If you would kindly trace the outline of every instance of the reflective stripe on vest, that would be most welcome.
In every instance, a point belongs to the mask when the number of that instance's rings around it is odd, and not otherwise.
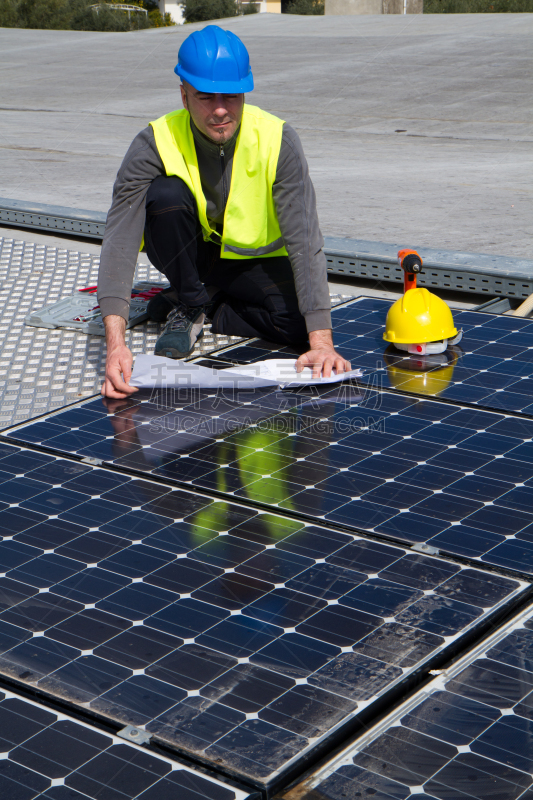
[[[278,222],[272,192],[281,145],[283,121],[257,107],[245,104],[239,133],[234,152],[230,190],[225,210],[222,238],[208,220],[206,201],[202,188],[194,140],[190,125],[190,114],[185,110],[172,112],[150,123],[154,131],[155,141],[167,175],[176,175],[184,181],[195,197],[204,238],[221,244],[221,258],[241,259],[262,256],[287,255]]]

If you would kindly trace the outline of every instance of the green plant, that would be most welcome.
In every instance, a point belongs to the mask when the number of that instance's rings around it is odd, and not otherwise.
[[[127,13],[109,8],[106,4],[100,4],[98,11],[87,6],[74,15],[71,22],[71,29],[78,30],[108,32],[114,32],[129,31],[131,28]]]
[[[255,2],[242,2],[241,5],[241,11],[243,15],[253,14],[259,12],[259,3]]]
[[[468,13],[533,13],[533,0],[424,0],[424,14],[445,13],[453,14]]]
[[[84,0],[82,4],[83,8],[73,15],[71,25],[72,29],[112,32],[117,32],[144,29],[150,27],[149,15],[141,12],[129,12],[118,9],[114,9],[111,4],[101,2],[96,9],[88,6]],[[143,8],[142,3],[128,0],[127,4]],[[79,4],[80,0],[71,0]]]
[[[67,0],[21,0],[16,7],[17,17],[17,27],[36,29],[69,29],[71,13]]]
[[[18,4],[16,0],[0,0],[0,27],[9,28],[14,27],[18,27]]]
[[[184,19],[186,23],[200,22],[229,17],[237,16],[239,13],[239,8],[236,0],[184,0],[179,4],[182,6]]]
[[[123,0],[129,4],[138,6],[147,10],[148,14],[149,27],[161,27],[172,26],[176,24],[172,19],[170,13],[161,14],[157,0]]]
[[[167,11],[163,16],[160,12],[158,8],[157,10],[149,10],[148,16],[150,27],[164,27],[176,25],[171,16]]]
[[[147,9],[148,13],[130,12],[112,8],[109,3],[101,2],[97,10],[90,7],[95,1],[87,0],[0,0],[0,27],[12,27],[42,29],[64,29],[117,32],[144,29],[150,27],[161,27],[175,24],[169,14],[161,15],[156,0],[127,0],[128,4]]]
[[[150,28],[151,26],[149,14],[139,13],[130,13],[129,18],[130,30],[138,30]]]
[[[325,11],[324,0],[292,0],[288,4],[284,12],[288,14],[307,15],[324,15]]]

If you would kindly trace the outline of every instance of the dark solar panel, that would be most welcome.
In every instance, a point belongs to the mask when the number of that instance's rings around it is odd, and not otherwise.
[[[250,793],[229,786],[200,772],[126,742],[120,738],[109,734],[8,691],[2,691],[0,695],[0,736],[2,757],[0,771],[0,797],[4,800],[88,800],[129,800],[134,797],[141,800],[196,800],[245,800]]]
[[[4,498],[0,518],[4,538],[0,546],[1,673],[123,724],[141,725],[159,741],[260,786],[273,782],[338,727],[377,699],[525,588],[517,581],[337,531],[180,490],[158,483],[15,447],[3,446]],[[24,491],[13,500],[12,474]],[[95,414],[91,403],[80,412],[84,420]]]
[[[127,402],[95,400],[20,428],[9,436],[82,457],[99,458],[125,468],[289,513],[303,518],[332,522],[350,529],[365,530],[409,543],[426,542],[446,553],[464,556],[523,573],[533,573],[533,419],[349,385],[290,391],[263,390],[214,394],[212,390],[140,393]],[[98,505],[99,521],[103,523],[116,512],[110,498],[83,507],[78,496],[57,488],[44,509],[40,485],[26,469],[20,458],[47,459],[41,454],[0,457],[0,503],[18,501],[20,512],[30,516],[57,508],[73,519]],[[12,511],[1,512],[10,526]]]
[[[531,607],[518,621],[510,624],[487,640],[482,652],[464,658],[403,705],[380,725],[338,755],[335,760],[281,796],[286,800],[340,800],[346,798],[373,797],[398,800],[459,800],[463,798],[511,800],[530,800],[533,796],[533,661],[533,627]]]
[[[453,311],[455,326],[464,330],[462,343],[445,354],[423,358],[402,353],[383,340],[385,320],[391,301],[374,298],[364,298],[332,311],[334,342],[340,353],[352,362],[352,366],[364,368],[366,373],[363,382],[387,388],[477,405],[484,408],[533,414],[533,321],[516,317],[457,310]],[[284,357],[297,356],[300,351],[290,347],[280,347],[259,340],[223,351],[221,359],[240,363],[259,360],[277,355]]]

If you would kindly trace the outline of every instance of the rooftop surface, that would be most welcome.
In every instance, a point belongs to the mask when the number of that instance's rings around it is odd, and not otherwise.
[[[322,230],[327,235],[526,257],[530,257],[532,102],[530,71],[533,19],[528,14],[316,17],[263,14],[219,22],[240,35],[250,51],[256,89],[248,99],[291,123],[301,135],[316,189]],[[131,140],[149,121],[181,105],[174,71],[179,45],[197,25],[124,34],[0,29],[3,86],[0,159],[4,197],[105,211],[109,207],[114,177]]]

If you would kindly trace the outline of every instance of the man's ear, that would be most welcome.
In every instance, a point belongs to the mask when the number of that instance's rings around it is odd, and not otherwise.
[[[180,87],[182,102],[185,109],[188,110],[187,95],[186,90],[183,84],[181,84]]]

